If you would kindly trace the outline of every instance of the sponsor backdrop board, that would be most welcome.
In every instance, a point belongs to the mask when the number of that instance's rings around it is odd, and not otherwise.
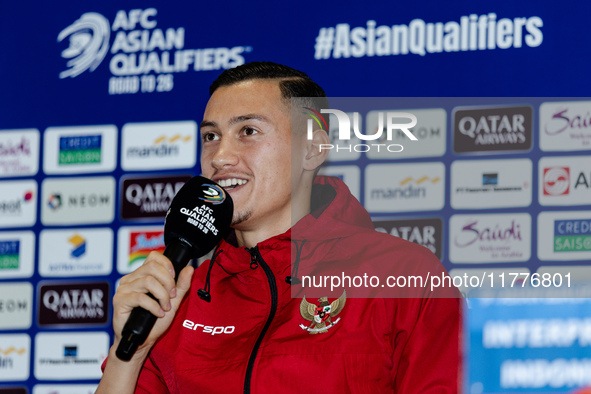
[[[318,81],[330,97],[381,97],[355,105],[339,107],[351,120],[350,140],[341,140],[338,119],[331,114],[329,130],[333,145],[322,173],[342,178],[372,215],[376,229],[421,245],[432,251],[454,275],[553,273],[582,279],[581,268],[591,266],[591,101],[587,66],[591,56],[584,43],[591,39],[587,18],[591,4],[580,1],[567,8],[528,0],[517,4],[493,1],[449,5],[426,1],[399,3],[316,4],[314,10],[278,3],[271,9],[255,10],[246,2],[176,4],[108,1],[90,5],[71,1],[41,3],[8,2],[2,5],[0,42],[8,56],[0,62],[3,91],[0,101],[0,279],[0,392],[91,392],[100,378],[99,364],[112,340],[110,303],[118,279],[141,264],[151,250],[163,251],[162,220],[172,196],[190,176],[199,174],[199,128],[210,84],[221,71],[250,61],[271,60],[301,69]],[[530,381],[512,374],[500,379],[499,368],[474,361],[483,356],[475,344],[468,355],[467,393],[562,392],[584,385],[585,381]],[[400,129],[374,137],[391,112],[413,114],[417,121],[409,130],[415,141]],[[545,366],[556,367],[557,353],[542,347],[535,355]],[[521,347],[513,346],[505,358],[524,359]],[[470,331],[482,335],[484,323],[472,324]]]

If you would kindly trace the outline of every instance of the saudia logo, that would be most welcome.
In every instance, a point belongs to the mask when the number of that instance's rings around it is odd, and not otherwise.
[[[320,113],[310,108],[306,107],[304,108],[311,112],[302,112],[312,118],[307,120],[307,140],[313,140],[313,130],[318,129],[314,125],[314,120],[320,129],[324,130],[323,125],[328,131],[328,126],[321,114],[333,114],[337,117],[339,131],[338,136],[339,140],[351,140],[351,129],[357,138],[364,141],[371,141],[380,140],[384,132],[384,124],[386,124],[386,137],[388,141],[392,141],[394,131],[400,130],[412,141],[419,140],[408,130],[417,124],[417,117],[411,113],[401,112],[381,112],[378,113],[378,128],[374,134],[363,134],[359,129],[359,112],[353,113],[353,125],[351,128],[351,122],[348,115],[340,110],[332,109],[321,109]],[[388,144],[378,143],[364,144],[353,144],[346,146],[341,146],[330,144],[319,144],[319,151],[328,150],[344,151],[366,152],[373,150],[379,151],[384,150],[395,153],[403,151],[404,147],[400,144]],[[403,119],[407,121],[402,123],[393,121]]]
[[[199,197],[199,199],[212,204],[216,205],[220,204],[225,200],[226,196],[225,191],[220,187],[216,185],[212,184],[204,184],[205,189],[202,191],[204,195],[203,197]]]
[[[174,84],[173,73],[183,73],[188,71],[190,67],[195,71],[227,69],[243,64],[245,60],[242,54],[250,52],[253,48],[244,46],[196,49],[185,49],[185,27],[161,29],[157,27],[157,8],[146,9],[119,10],[111,26],[103,15],[93,12],[85,13],[77,20],[58,34],[58,44],[69,37],[69,46],[61,52],[62,58],[69,59],[66,64],[68,68],[59,74],[59,78],[75,77],[88,70],[92,72],[102,63],[110,49],[112,56],[109,62],[109,68],[112,75],[108,85],[109,94],[128,94],[172,91]],[[111,30],[115,36],[110,47]]]

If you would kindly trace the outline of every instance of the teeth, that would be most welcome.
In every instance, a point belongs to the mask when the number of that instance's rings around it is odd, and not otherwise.
[[[220,180],[218,183],[223,187],[231,187],[236,186],[243,185],[248,182],[247,181],[247,180],[232,178],[233,179],[228,179]]]

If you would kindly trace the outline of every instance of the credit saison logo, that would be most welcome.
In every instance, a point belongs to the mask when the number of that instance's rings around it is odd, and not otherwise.
[[[121,215],[122,219],[129,220],[147,218],[163,218],[165,215],[175,195],[180,189],[191,177],[190,175],[181,175],[179,176],[128,178],[123,180]]]
[[[459,22],[455,21],[428,23],[418,17],[407,24],[388,24],[378,26],[376,20],[368,20],[365,26],[352,27],[349,23],[341,23],[333,27],[321,27],[315,43],[315,59],[332,59],[406,55],[410,53],[422,56],[433,53],[476,51],[516,48],[541,46],[543,39],[543,20],[536,16],[497,19],[497,14],[492,12],[480,15],[474,14],[460,17]]]
[[[112,76],[109,80],[108,87],[109,94],[128,94],[172,91],[174,87],[174,74],[197,71],[228,69],[245,63],[244,54],[252,51],[251,47],[243,46],[191,49],[185,49],[185,27],[171,27],[165,28],[158,26],[158,11],[155,7],[146,9],[118,10],[112,23],[103,15],[93,12],[85,13],[78,19],[59,33],[57,39],[62,47],[61,57],[67,60],[66,69],[59,74],[60,78],[76,77],[86,71],[95,71],[110,52],[109,69]]]
[[[96,282],[92,283],[45,284],[40,287],[39,298],[39,326],[60,325],[64,324],[71,325],[88,325],[103,324],[107,323],[108,318],[109,292],[109,282]]]
[[[525,151],[530,149],[532,145],[533,112],[531,106],[519,106],[515,107],[502,107],[465,109],[456,109],[453,116],[454,132],[454,141],[453,145],[455,153],[485,152],[490,151]]]
[[[308,112],[303,112],[312,118],[307,120],[307,140],[313,140],[313,131],[319,128],[323,130],[328,130],[328,126],[321,114],[332,114],[336,117],[338,124],[338,139],[342,141],[348,141],[352,139],[351,129],[357,139],[365,141],[379,141],[386,130],[386,141],[392,141],[394,131],[403,132],[405,136],[412,141],[417,141],[417,139],[408,129],[417,125],[417,119],[415,115],[411,113],[390,111],[378,113],[378,126],[374,134],[364,134],[359,129],[359,113],[354,111],[352,123],[349,117],[345,112],[335,109],[321,109],[320,113],[310,108],[305,107]],[[400,144],[370,143],[372,144],[363,143],[350,145],[318,144],[319,152],[325,150],[345,151],[366,152],[373,150],[378,152],[382,150],[395,153],[403,151],[404,147]],[[315,121],[318,127],[314,126]],[[402,118],[403,122],[399,122]]]
[[[102,138],[100,134],[98,135],[70,136],[59,137],[59,164],[62,165],[78,164],[97,163],[101,163],[101,158]]]
[[[19,268],[20,244],[20,240],[0,240],[0,270],[13,270]]]
[[[566,252],[591,251],[591,219],[584,219],[580,220],[554,220],[554,252]]]

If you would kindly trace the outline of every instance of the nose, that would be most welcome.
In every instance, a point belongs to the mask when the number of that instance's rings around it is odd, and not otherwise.
[[[217,148],[212,157],[211,164],[217,171],[227,166],[234,166],[238,164],[239,160],[239,153],[236,146],[231,138],[222,138]]]

